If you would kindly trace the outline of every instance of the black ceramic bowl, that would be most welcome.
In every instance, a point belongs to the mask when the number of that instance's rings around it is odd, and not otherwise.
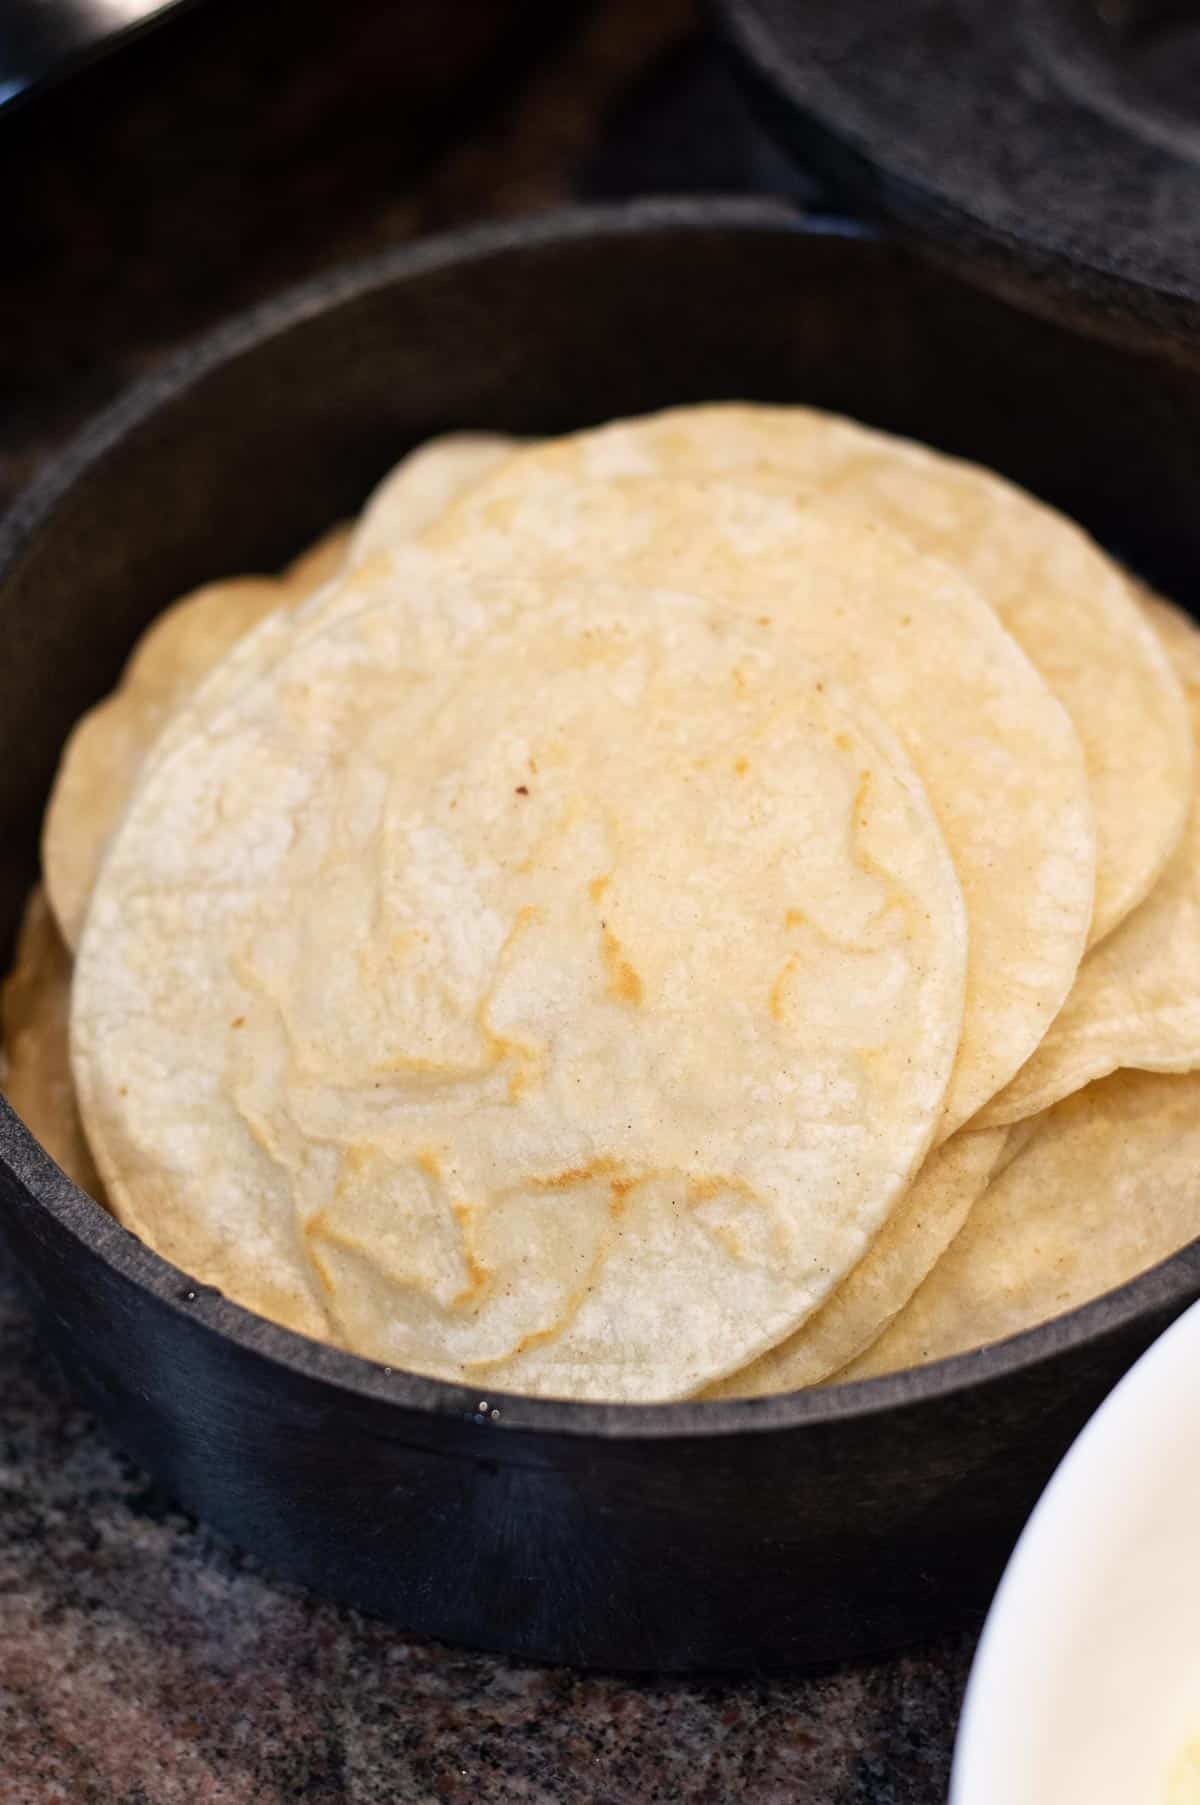
[[[516,1654],[611,1667],[672,1669],[829,1661],[900,1644],[981,1606],[1035,1494],[1079,1425],[1135,1355],[1200,1291],[1200,1246],[1077,1313],[987,1351],[893,1378],[762,1401],[620,1408],[489,1395],[390,1371],[288,1333],[189,1283],[70,1184],[0,1103],[0,1211],[62,1363],[113,1433],[189,1507],[283,1574],[424,1632]],[[128,396],[49,467],[0,533],[4,667],[0,760],[4,944],[34,862],[37,825],[59,748],[75,716],[109,685],[137,632],[165,601],[207,577],[276,564],[361,500],[370,483],[411,443],[465,424],[543,433],[682,400],[734,396],[818,402],[983,458],[1069,506],[1107,537],[1180,581],[1200,553],[1198,381],[1005,308],[855,228],[805,222],[769,203],[698,202],[578,214],[426,244],[323,279],[217,332]]]

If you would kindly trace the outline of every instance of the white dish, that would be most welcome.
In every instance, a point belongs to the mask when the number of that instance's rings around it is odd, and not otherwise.
[[[1050,1482],[1017,1545],[990,1611],[968,1684],[954,1761],[949,1805],[1189,1805],[1200,1800],[1200,1304],[1187,1311],[1134,1366],[1081,1433]]]

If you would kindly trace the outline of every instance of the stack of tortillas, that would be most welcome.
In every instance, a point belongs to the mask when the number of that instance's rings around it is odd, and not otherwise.
[[[532,446],[476,435],[433,441],[392,473],[353,530],[332,535],[278,579],[230,580],[185,597],[150,627],[115,691],[68,741],[45,824],[44,869],[5,995],[6,1094],[61,1165],[187,1274],[288,1325],[386,1363],[483,1387],[598,1399],[736,1396],[870,1374],[956,1352],[1028,1327],[1134,1275],[1200,1233],[1200,820],[1192,776],[1200,710],[1200,634],[1186,615],[1146,595],[1074,525],[988,472],[808,409],[723,405],[678,410]]]

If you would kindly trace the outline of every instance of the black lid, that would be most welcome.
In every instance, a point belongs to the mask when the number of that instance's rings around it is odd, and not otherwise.
[[[891,218],[966,273],[1056,317],[1193,362],[1200,361],[1200,6],[1179,0],[716,0],[719,19],[772,129],[856,203]]]

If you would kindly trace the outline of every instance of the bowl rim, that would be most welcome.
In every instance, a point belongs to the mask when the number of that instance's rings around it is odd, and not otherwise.
[[[887,1416],[899,1407],[929,1404],[1008,1379],[1165,1309],[1184,1308],[1200,1289],[1200,1252],[1190,1261],[1186,1247],[1124,1285],[1066,1314],[990,1346],[883,1377],[758,1398],[643,1404],[566,1400],[493,1391],[480,1390],[391,1368],[280,1326],[195,1280],[147,1247],[62,1172],[0,1095],[0,1158],[40,1209],[86,1251],[169,1310],[206,1328],[234,1349],[301,1379],[320,1383],[359,1399],[381,1400],[429,1417],[455,1417],[505,1430],[598,1440],[687,1440],[793,1430]],[[893,242],[875,227],[836,216],[807,216],[782,200],[715,196],[652,199],[564,208],[526,219],[453,231],[332,268],[267,298],[186,344],[118,396],[45,463],[0,522],[0,591],[66,495],[116,444],[214,370],[333,307],[434,271],[589,239],[620,241],[650,232],[704,233],[718,230],[810,239],[852,239],[881,252]]]

